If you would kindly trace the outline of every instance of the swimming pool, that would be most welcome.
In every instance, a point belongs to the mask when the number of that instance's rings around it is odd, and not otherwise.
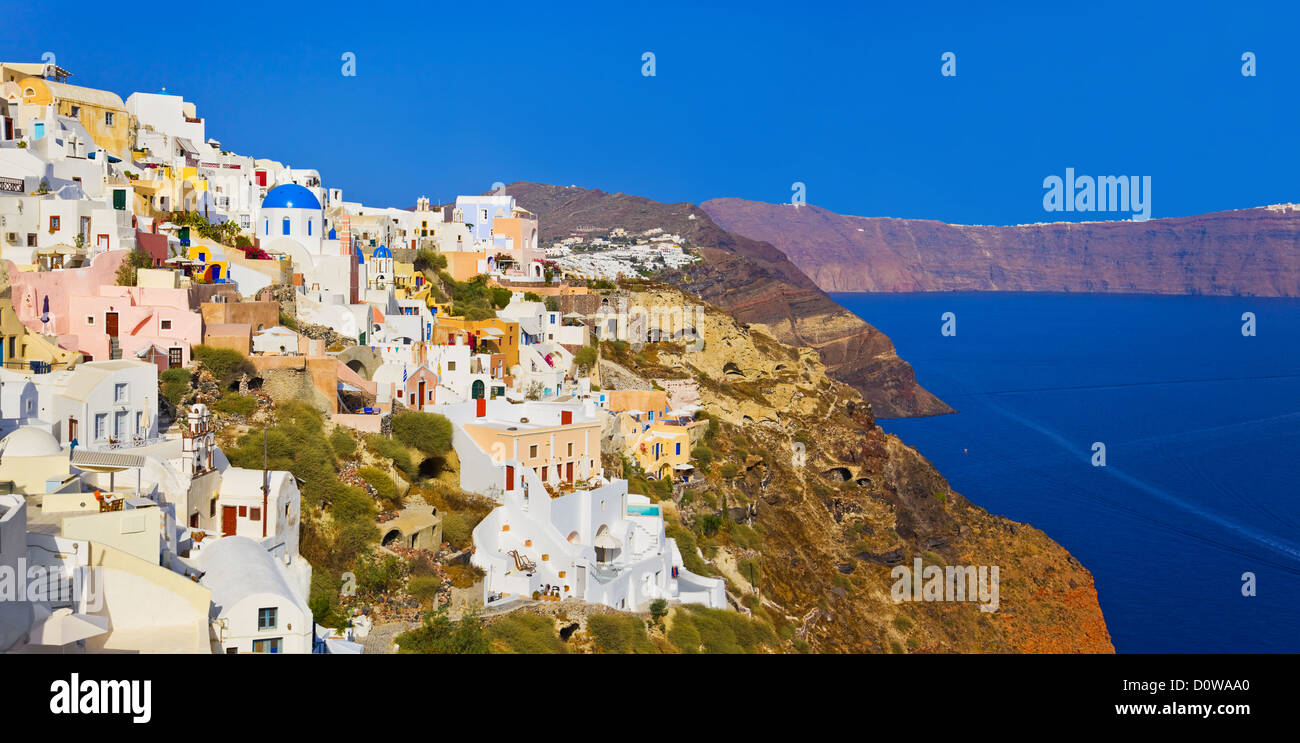
[[[629,504],[627,507],[627,512],[629,515],[650,516],[659,516],[659,506],[654,504]]]

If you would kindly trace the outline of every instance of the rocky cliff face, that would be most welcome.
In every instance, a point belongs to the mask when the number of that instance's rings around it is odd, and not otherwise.
[[[544,242],[566,237],[582,227],[595,227],[604,230],[616,227],[642,231],[657,227],[682,236],[690,245],[703,247],[705,261],[665,279],[734,314],[741,321],[762,328],[783,342],[816,349],[834,377],[857,388],[873,405],[882,418],[945,414],[953,410],[918,384],[911,366],[898,357],[890,338],[838,305],[772,245],[732,234],[717,226],[701,208],[690,203],[666,204],[624,194],[609,194],[596,190],[531,183],[514,183],[506,190],[540,218]]]
[[[1300,206],[1288,205],[1137,222],[1128,221],[992,226],[952,225],[930,220],[869,218],[842,215],[814,206],[794,207],[727,198],[708,201],[701,206],[723,229],[777,246],[823,290],[849,292],[994,291],[1097,292],[1275,296],[1300,297]]]
[[[761,329],[741,325],[726,313],[710,307],[703,324],[704,349],[692,351],[679,344],[655,343],[618,361],[643,379],[690,378],[698,384],[704,409],[717,419],[718,431],[704,440],[713,464],[697,458],[702,477],[675,496],[665,515],[696,540],[710,569],[727,578],[729,590],[739,609],[770,618],[796,648],[801,641],[820,652],[1114,652],[1089,571],[1041,531],[988,513],[957,494],[923,456],[877,426],[871,408],[853,388],[828,378],[826,366],[814,351],[783,345]],[[894,566],[912,566],[918,557],[926,567],[999,566],[998,610],[981,611],[976,601],[894,601]],[[651,286],[636,297],[647,306],[682,302],[676,289]]]

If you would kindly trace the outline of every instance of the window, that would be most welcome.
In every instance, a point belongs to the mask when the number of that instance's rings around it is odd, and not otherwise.
[[[160,326],[162,330],[172,330],[172,320],[168,319],[160,320]]]
[[[282,235],[290,235],[290,219],[286,216],[282,221]]]
[[[128,384],[124,383],[117,383],[114,387],[114,398],[116,403],[126,403],[128,399]]]
[[[182,365],[182,349],[178,347],[168,349],[168,368],[180,368]]]
[[[95,317],[93,316],[86,316],[86,324],[90,326],[94,326]]]
[[[59,216],[51,216],[49,222],[49,228],[51,232],[58,231],[61,227],[61,220]]]
[[[37,247],[37,237],[36,233],[27,233],[27,247]]]
[[[681,452],[681,443],[676,443],[675,447],[675,454],[680,456]]]
[[[538,445],[530,445],[529,450],[529,454],[530,458],[536,458],[538,455]]]
[[[258,610],[258,631],[277,629],[278,624],[278,608],[262,608]]]
[[[261,521],[261,509],[257,507],[250,508],[249,519],[253,521]]]
[[[69,107],[70,109],[69,116],[74,117],[79,116],[80,112],[80,107],[75,105]]]
[[[455,371],[456,367],[456,362],[454,361],[449,361],[448,364],[448,371]]]
[[[307,225],[307,236],[312,236],[312,220],[308,220]]]
[[[213,497],[210,501],[210,518],[214,518],[216,516],[217,506],[217,498]]]
[[[282,652],[281,647],[281,638],[271,638],[273,639],[253,640],[253,653],[278,653]]]
[[[571,457],[573,456],[574,444],[570,441],[567,445],[567,456]]]
[[[95,414],[94,425],[94,430],[95,440],[103,440],[107,438],[108,433],[107,429],[108,417],[105,413]]]
[[[265,235],[269,235],[269,218],[267,218],[264,222],[264,233]]]
[[[110,127],[114,125],[114,121],[115,117],[113,112],[105,112],[104,122],[106,126]]]

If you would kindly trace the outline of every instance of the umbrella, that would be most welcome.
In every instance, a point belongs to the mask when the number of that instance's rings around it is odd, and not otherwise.
[[[100,635],[108,632],[108,617],[73,613],[70,608],[61,608],[56,610],[33,628],[29,635],[29,643],[37,645],[66,645]]]

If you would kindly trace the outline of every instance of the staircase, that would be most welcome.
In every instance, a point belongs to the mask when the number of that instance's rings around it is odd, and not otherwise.
[[[643,542],[644,546],[632,553],[631,562],[637,562],[656,555],[660,553],[658,537],[648,529],[633,521],[631,523],[632,529],[639,537],[637,541]],[[631,533],[629,533],[629,541],[631,541]]]
[[[119,340],[117,337],[110,337],[110,359],[116,360],[122,358],[122,352]]]

